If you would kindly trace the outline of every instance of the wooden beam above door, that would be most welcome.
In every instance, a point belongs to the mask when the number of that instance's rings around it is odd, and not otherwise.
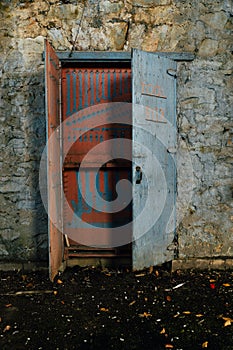
[[[69,63],[76,62],[105,62],[131,62],[131,52],[126,52],[120,51],[122,52],[99,51],[78,51],[72,52],[72,54],[68,51],[57,51],[56,53],[59,59],[62,63],[71,62]],[[194,60],[195,56],[194,54],[187,52],[153,52],[154,54],[165,57],[169,58],[176,61],[190,61]],[[43,56],[44,59],[44,53]]]

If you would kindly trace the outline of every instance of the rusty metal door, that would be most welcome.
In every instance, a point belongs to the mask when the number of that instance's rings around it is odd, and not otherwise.
[[[77,140],[68,134],[63,134],[63,142],[70,144],[69,152],[64,157],[63,173],[65,198],[72,210],[82,221],[97,227],[106,228],[111,228],[123,225],[131,221],[132,211],[131,205],[129,205],[123,210],[118,213],[110,213],[106,207],[101,210],[95,210],[92,205],[86,203],[81,194],[83,191],[91,203],[95,204],[96,198],[96,188],[99,195],[108,202],[110,207],[112,202],[116,197],[116,185],[119,180],[123,179],[127,179],[131,180],[131,162],[120,160],[114,160],[110,161],[99,170],[97,177],[95,177],[95,166],[94,162],[80,172],[80,165],[84,157],[97,145],[108,140],[119,138],[126,138],[131,139],[131,126],[124,124],[109,124],[107,121],[101,125],[94,128],[90,127],[90,123],[87,117],[83,129],[87,130]],[[115,64],[115,66],[98,65],[98,67],[87,65],[68,67],[62,67],[62,118],[64,123],[70,123],[68,118],[78,111],[86,110],[90,107],[111,102],[131,102],[131,68],[126,66],[122,66]],[[90,246],[86,246],[81,242],[75,240],[75,233],[82,228],[76,225],[72,213],[64,208],[64,232],[73,239],[69,239],[69,245],[66,249],[66,258],[95,257],[112,257],[132,254],[129,247],[100,249],[95,247],[94,241]],[[74,123],[71,128],[77,127]],[[108,237],[105,238],[107,243]]]
[[[174,255],[175,215],[176,181],[175,148],[176,144],[176,62],[158,54],[141,51],[134,49],[132,59],[133,91],[133,187],[133,268],[138,269],[160,264],[173,259]]]
[[[49,267],[51,280],[53,280],[59,269],[62,263],[63,255],[63,245],[62,222],[63,218],[62,207],[62,180],[61,171],[62,167],[61,138],[61,129],[57,128],[60,124],[60,90],[59,86],[60,78],[60,72],[59,61],[54,50],[51,46],[47,40],[45,44],[46,59],[45,70],[46,97],[47,131],[47,142],[54,133],[53,141],[47,143],[47,180],[48,202],[48,213],[49,215],[48,220],[49,242]]]

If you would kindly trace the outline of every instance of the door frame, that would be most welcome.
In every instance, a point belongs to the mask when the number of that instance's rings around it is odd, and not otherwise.
[[[104,63],[102,64],[111,63],[118,63],[116,62],[126,63],[131,65],[132,57],[132,52],[112,52],[108,51],[78,52],[60,52],[54,50],[57,57],[59,60],[61,70],[63,66],[75,64],[84,63],[86,64],[91,63]],[[166,57],[172,60],[177,61],[192,61],[195,57],[195,55],[191,53],[181,52],[182,53],[174,52],[153,52],[153,53],[162,57]],[[64,249],[64,238],[63,241],[63,249],[61,250],[63,255],[59,261],[62,261],[62,265],[57,267],[50,275],[51,280],[53,280],[56,274],[65,262]],[[43,60],[46,61],[46,50],[42,56]],[[50,242],[49,244],[50,250],[51,250]]]

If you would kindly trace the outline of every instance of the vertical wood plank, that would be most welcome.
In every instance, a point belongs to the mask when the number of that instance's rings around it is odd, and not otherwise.
[[[47,141],[54,131],[57,133],[53,143],[48,143],[47,156],[48,156],[47,169],[48,201],[48,212],[49,216],[48,220],[49,242],[49,267],[50,279],[53,280],[57,273],[60,266],[61,266],[63,258],[63,235],[58,228],[62,228],[62,174],[61,169],[62,165],[61,154],[61,130],[56,130],[60,123],[60,87],[59,89],[60,74],[59,61],[54,50],[46,39],[45,45],[46,57],[45,77],[46,89],[47,138]],[[51,222],[50,217],[54,218],[56,222]]]

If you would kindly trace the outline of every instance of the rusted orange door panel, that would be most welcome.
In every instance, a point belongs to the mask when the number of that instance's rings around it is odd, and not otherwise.
[[[72,145],[68,153],[65,158],[63,174],[64,182],[64,192],[67,200],[74,213],[84,221],[94,226],[108,228],[120,226],[131,221],[131,205],[129,205],[123,210],[117,213],[113,213],[105,212],[105,208],[101,211],[95,210],[83,200],[81,192],[84,192],[92,204],[96,202],[96,187],[99,195],[104,199],[110,202],[116,198],[116,183],[122,179],[126,179],[131,180],[131,163],[119,160],[117,162],[113,161],[102,167],[95,178],[94,159],[91,167],[84,169],[80,175],[82,182],[78,183],[79,166],[83,158],[92,148],[100,143],[110,139],[123,138],[131,139],[131,126],[124,124],[105,124],[92,129],[88,127],[88,118],[85,125],[87,131],[77,140],[70,140],[68,135],[63,134],[63,142],[67,142]],[[113,68],[100,67],[96,68],[62,68],[62,119],[68,121],[69,116],[76,112],[94,105],[110,102],[131,102],[131,68]],[[71,233],[76,228],[70,213],[64,212],[64,224],[65,232]]]
[[[131,68],[121,69],[114,69],[100,68],[96,69],[92,68],[79,69],[73,68],[66,68],[62,70],[62,100],[63,110],[62,117],[64,121],[71,115],[76,112],[94,105],[110,102],[131,102]],[[122,137],[131,138],[131,128],[127,125],[101,125],[101,129],[100,127],[89,130],[88,121],[85,125],[88,131],[74,143],[73,140],[66,139],[64,134],[64,142],[69,142],[73,143],[68,155],[65,160],[66,163],[80,163],[84,155],[85,155],[96,145],[109,139]]]
[[[56,130],[60,123],[60,95],[59,86],[60,74],[59,61],[54,50],[51,46],[48,41],[45,42],[46,62],[46,70],[45,68],[46,76],[45,78],[46,82],[46,102],[47,124],[47,138],[49,139],[53,132],[57,133],[56,137],[53,139],[53,143],[48,143],[47,158],[48,156],[47,169],[48,199],[48,211],[49,217],[48,221],[49,237],[49,260],[50,278],[53,280],[58,271],[58,270],[61,265],[63,257],[63,235],[58,228],[62,228],[62,203],[61,199],[62,179],[61,171],[62,167],[61,158],[61,139],[60,130]],[[49,219],[53,217],[53,222]]]

